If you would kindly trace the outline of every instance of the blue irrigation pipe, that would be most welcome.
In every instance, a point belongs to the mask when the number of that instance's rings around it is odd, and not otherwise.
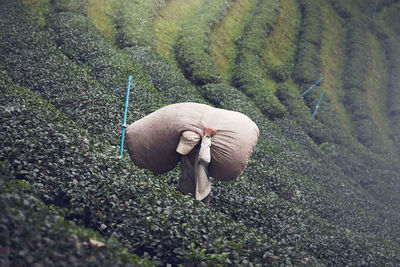
[[[133,76],[129,75],[128,80],[127,94],[126,97],[125,106],[123,122],[122,127],[122,135],[120,149],[120,156],[122,159],[123,155],[123,149],[124,141],[125,131],[127,127],[126,124],[127,111],[129,98],[130,87],[131,83],[132,77]]]
[[[322,92],[320,96],[317,104],[313,114],[312,117],[313,118],[314,118],[319,107],[321,101],[324,94],[324,90],[322,90]]]
[[[320,83],[323,79],[323,77],[320,79],[313,85],[304,92],[302,93],[302,97],[303,96],[307,93],[313,88]]]

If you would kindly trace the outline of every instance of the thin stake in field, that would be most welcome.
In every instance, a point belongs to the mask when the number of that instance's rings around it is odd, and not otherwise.
[[[122,159],[123,155],[123,149],[124,141],[125,131],[127,127],[126,124],[127,110],[128,106],[129,96],[131,81],[132,77],[133,76],[129,75],[128,80],[127,92],[125,104],[124,116],[123,120],[122,129],[122,135],[120,149],[120,156]]]
[[[317,104],[312,116],[312,118],[314,118],[316,114],[319,107],[321,101],[324,94],[324,90],[322,90],[322,92],[320,96]]]
[[[302,93],[302,97],[303,96],[307,93],[317,85],[323,80],[323,77],[321,78],[313,85],[304,92]]]

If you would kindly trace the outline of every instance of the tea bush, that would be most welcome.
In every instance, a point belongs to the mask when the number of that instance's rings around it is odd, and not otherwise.
[[[194,85],[191,84],[184,76],[177,67],[171,65],[168,61],[152,51],[142,47],[138,48],[128,48],[124,50],[148,72],[152,83],[156,89],[163,93],[166,98],[172,103],[185,102],[190,102],[205,103],[204,99],[200,94]]]
[[[136,1],[125,0],[121,1],[116,1],[115,14],[113,14],[113,20],[115,25],[117,44],[120,48],[129,47],[135,47],[139,46],[154,47],[154,43],[152,31],[152,20],[156,14],[157,10],[161,8],[165,5],[165,0],[156,0]]]
[[[355,158],[366,157],[364,151],[358,147],[337,147],[338,154],[327,157],[319,152],[312,141],[308,140],[301,130],[293,125],[287,120],[280,122],[280,130],[264,117],[258,109],[243,95],[234,88],[226,85],[211,85],[202,86],[203,95],[212,103],[218,107],[239,111],[249,116],[260,127],[260,137],[253,158],[245,172],[249,178],[259,180],[262,187],[276,193],[281,196],[292,200],[296,199],[296,192],[301,192],[302,205],[319,214],[324,218],[328,218],[338,224],[345,225],[350,228],[355,225],[359,228],[364,225],[365,229],[369,228],[367,221],[372,218],[370,217],[363,223],[360,215],[353,217],[359,210],[351,215],[346,213],[343,209],[350,209],[356,200],[356,207],[363,207],[372,216],[376,211],[364,203],[362,193],[350,185],[343,186],[343,181],[351,179],[343,177],[332,165],[332,159],[339,164],[343,160],[347,165],[338,165],[342,167],[351,165],[360,166],[360,160],[353,162]],[[362,171],[368,165],[363,165],[356,172],[361,176],[373,178],[374,176]],[[338,188],[352,191],[340,193],[342,199],[338,199]],[[325,161],[330,163],[330,170],[320,165]],[[342,198],[348,194],[353,196],[346,201]],[[368,158],[364,164],[372,164],[372,159]],[[317,177],[329,177],[329,179],[321,179]],[[349,177],[355,174],[349,171]],[[372,232],[379,231],[376,227]],[[392,196],[397,195],[393,192]],[[336,217],[332,218],[333,213]],[[355,196],[360,193],[360,196]]]
[[[142,255],[147,255],[157,262],[193,264],[204,262],[211,264],[238,264],[247,262],[260,263],[264,262],[300,264],[304,262],[320,266],[319,258],[329,262],[337,261],[351,263],[353,258],[367,260],[366,255],[373,255],[375,264],[381,261],[389,264],[397,261],[396,257],[387,258],[393,248],[385,245],[385,256],[377,254],[374,238],[358,237],[352,233],[342,237],[343,230],[332,226],[314,236],[307,234],[319,229],[326,229],[329,224],[310,217],[307,212],[285,200],[295,196],[287,187],[283,187],[282,198],[262,189],[265,182],[277,184],[262,177],[252,176],[253,181],[243,178],[234,185],[214,182],[215,207],[208,209],[186,196],[182,196],[176,189],[176,172],[164,177],[156,177],[132,167],[129,159],[121,160],[116,158],[112,147],[103,144],[36,95],[23,88],[17,87],[2,77],[2,139],[2,150],[0,157],[10,162],[10,173],[15,177],[26,180],[46,203],[63,207],[69,210],[66,218],[101,232],[107,238],[113,236],[132,252]],[[338,246],[346,240],[352,240],[351,257],[345,258],[341,253],[347,249]],[[314,250],[312,244],[326,246],[325,250]],[[352,252],[358,243],[365,251]],[[274,177],[285,180],[279,173],[271,173],[270,178]],[[370,240],[365,245],[363,240]],[[331,250],[336,247],[341,249]]]
[[[258,4],[248,23],[244,28],[244,32],[237,44],[238,53],[233,72],[232,82],[235,87],[239,88],[255,102],[262,112],[272,119],[282,117],[286,110],[273,93],[273,89],[265,80],[267,74],[264,69],[261,59],[265,44],[265,40],[259,36],[265,36],[270,33],[277,16],[275,1],[269,0],[261,0]]]
[[[54,0],[50,2],[53,6],[54,10],[58,12],[71,11],[78,13],[84,16],[87,16],[88,8],[88,0]]]
[[[309,0],[301,0],[299,3],[302,15],[302,21],[299,33],[299,38],[297,47],[295,63],[293,76],[296,82],[300,84],[312,84],[319,79],[319,58],[322,34],[320,14],[320,8],[316,1]]]
[[[129,48],[121,51],[104,41],[84,17],[68,12],[55,13],[49,19],[50,29],[36,27],[18,1],[2,1],[0,5],[0,68],[0,105],[0,163],[8,169],[1,168],[0,199],[0,229],[15,229],[10,239],[0,238],[0,261],[5,254],[12,263],[34,262],[41,257],[48,266],[56,260],[58,264],[129,265],[288,265],[361,265],[396,266],[400,264],[398,223],[400,219],[398,173],[386,159],[361,147],[336,144],[329,140],[318,145],[302,130],[302,116],[307,124],[307,107],[299,99],[293,85],[283,83],[276,93],[288,109],[287,115],[273,122],[246,96],[234,87],[220,84],[208,84],[196,89],[173,67],[145,48]],[[133,166],[128,157],[118,158],[114,140],[117,135],[113,129],[98,135],[96,129],[116,116],[104,102],[84,102],[99,120],[91,120],[80,98],[67,102],[67,96],[76,97],[82,92],[96,96],[121,111],[124,87],[120,85],[131,70],[138,77],[136,86],[147,101],[140,104],[130,119],[140,117],[160,105],[181,101],[191,101],[208,102],[218,107],[243,112],[256,122],[260,130],[259,141],[243,175],[232,184],[213,180],[212,201],[210,208],[177,191],[178,169],[158,177]],[[317,121],[309,123],[322,128],[332,122],[325,118],[331,114],[323,105]],[[299,112],[301,117],[298,121],[291,117],[293,112]],[[93,243],[92,238],[105,244]]]
[[[399,103],[400,99],[399,87],[400,77],[399,73],[400,67],[400,50],[398,45],[398,41],[389,33],[383,28],[379,26],[375,26],[374,30],[375,30],[384,44],[386,54],[386,58],[388,66],[388,80],[386,88],[388,96],[387,103],[387,112],[389,119],[391,123],[391,137],[396,147],[399,148],[400,140],[399,130],[400,128],[400,107]]]
[[[210,51],[210,35],[213,28],[220,20],[223,15],[224,0],[220,0],[216,1],[206,0],[188,22],[184,24],[178,34],[174,47],[176,59],[185,76],[195,84],[200,85],[219,81],[220,77],[217,73],[215,64]]]
[[[280,83],[283,82],[287,81],[290,77],[290,69],[288,66],[284,65],[278,65],[271,68],[270,73],[272,77],[275,81]]]
[[[8,73],[13,80],[26,86],[38,93],[81,125],[86,127],[93,133],[117,144],[116,133],[120,131],[120,123],[122,119],[123,102],[110,91],[105,88],[91,76],[87,69],[79,66],[63,55],[52,41],[52,37],[48,33],[38,28],[26,18],[28,13],[23,12],[20,5],[16,2],[2,5],[0,24],[3,29],[0,34],[1,41],[0,46],[0,66],[6,69]],[[5,25],[13,24],[12,28]]]
[[[168,102],[165,97],[154,89],[149,77],[127,54],[122,52],[112,45],[104,38],[87,18],[73,13],[68,12],[53,15],[50,20],[53,31],[57,34],[56,39],[57,44],[60,50],[72,60],[90,71],[90,74],[94,77],[106,88],[113,92],[121,102],[119,103],[124,103],[126,95],[128,76],[132,74],[132,87],[130,101],[131,106],[135,113],[129,113],[128,121],[133,121],[138,119],[144,115],[164,106]]]
[[[90,265],[137,266],[156,266],[151,261],[140,259],[137,255],[131,254],[113,238],[106,240],[97,232],[77,226],[72,222],[64,219],[67,210],[58,208],[53,205],[47,206],[34,195],[32,186],[22,180],[16,179],[9,174],[9,163],[5,161],[0,161],[2,168],[0,175],[0,214],[1,238],[0,245],[2,252],[0,256],[0,264],[6,266],[27,265],[57,265],[61,266],[86,264]]]

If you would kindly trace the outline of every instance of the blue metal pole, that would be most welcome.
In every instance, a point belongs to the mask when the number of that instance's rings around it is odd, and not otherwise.
[[[323,89],[319,99],[313,114],[312,117],[313,118],[314,118],[319,107],[321,101],[324,94],[324,90]]]
[[[126,124],[127,110],[128,106],[129,96],[131,81],[132,77],[133,76],[129,75],[128,80],[127,94],[126,97],[125,106],[123,122],[122,129],[122,135],[120,149],[120,156],[122,159],[123,155],[123,149],[124,141],[125,131],[127,127]]]
[[[313,85],[304,92],[302,93],[302,97],[303,96],[307,93],[313,88],[320,83],[323,79],[323,77],[319,80]]]

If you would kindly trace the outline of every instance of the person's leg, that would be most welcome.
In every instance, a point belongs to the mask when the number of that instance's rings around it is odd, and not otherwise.
[[[211,194],[212,193],[208,194],[205,198],[201,200],[207,207],[209,207],[211,198]]]

